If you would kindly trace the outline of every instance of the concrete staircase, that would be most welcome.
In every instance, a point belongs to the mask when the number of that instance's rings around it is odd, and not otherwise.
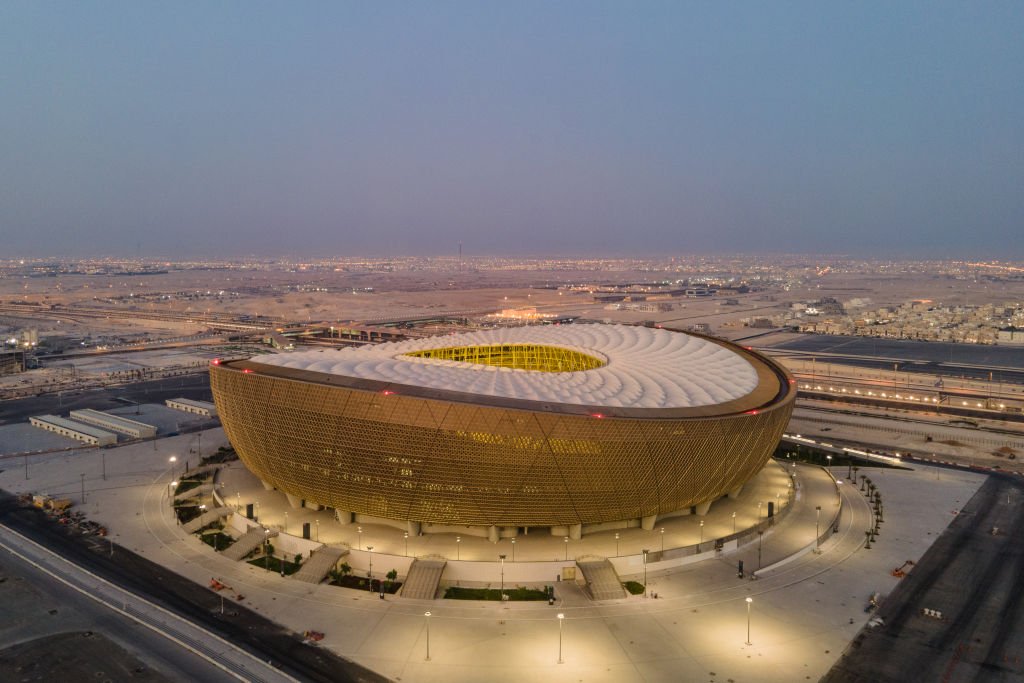
[[[265,539],[276,537],[279,532],[270,530],[268,535],[262,527],[253,527],[228,548],[221,553],[222,556],[235,561],[240,561],[253,550],[263,543]]]
[[[349,548],[323,546],[315,550],[312,554],[295,574],[290,577],[294,580],[314,584],[319,584],[337,564],[340,559],[349,553]]]
[[[194,533],[207,526],[217,521],[234,513],[233,508],[223,507],[208,510],[182,526],[187,533]]]
[[[436,558],[431,557],[414,560],[401,589],[401,597],[408,598],[431,600],[436,597],[440,580],[447,561],[443,558]]]
[[[200,498],[213,492],[214,488],[213,483],[205,483],[193,488],[177,493],[174,497],[175,502],[177,502],[193,498]]]
[[[607,558],[588,557],[578,559],[577,563],[583,574],[592,599],[597,600],[610,600],[625,598],[626,594],[619,577],[613,565]]]

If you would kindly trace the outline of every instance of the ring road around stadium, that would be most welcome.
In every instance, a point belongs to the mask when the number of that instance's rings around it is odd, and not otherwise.
[[[637,326],[588,324],[497,329],[353,348],[294,352],[210,365],[211,385],[223,427],[244,464],[267,484],[287,493],[292,504],[333,507],[342,521],[381,522],[408,529],[411,533],[456,531],[490,536],[494,540],[541,526],[576,538],[591,531],[633,525],[651,529],[659,518],[705,512],[714,500],[738,490],[768,462],[792,413],[796,390],[791,376],[775,362],[742,346],[690,333]]]

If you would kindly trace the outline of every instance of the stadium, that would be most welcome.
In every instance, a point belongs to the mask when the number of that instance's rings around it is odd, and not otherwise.
[[[790,417],[796,392],[792,379],[780,365],[742,346],[692,333],[639,326],[588,324],[494,329],[353,348],[292,352],[210,365],[211,386],[225,432],[245,465],[267,485],[287,494],[292,505],[334,508],[341,522],[383,522],[416,533],[461,531],[499,539],[540,527],[576,538],[591,531],[632,526],[652,529],[657,520],[681,514],[705,514],[713,500],[734,494],[768,462]]]

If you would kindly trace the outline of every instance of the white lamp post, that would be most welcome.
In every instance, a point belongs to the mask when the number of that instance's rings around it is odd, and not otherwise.
[[[562,612],[557,615],[559,626],[559,650],[558,663],[563,664],[562,651],[563,625],[565,616]]]
[[[753,601],[751,597],[746,597],[747,609],[747,614],[748,618],[747,623],[747,636],[746,645],[752,645],[750,635],[751,613],[751,605]]]
[[[430,661],[429,632],[429,622],[431,615],[431,611],[427,611],[424,613],[426,628],[426,656],[425,661]]]

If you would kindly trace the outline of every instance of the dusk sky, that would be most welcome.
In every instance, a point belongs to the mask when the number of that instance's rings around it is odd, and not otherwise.
[[[646,255],[706,252],[799,252],[906,257],[927,256],[1024,257],[1024,2],[416,2],[401,3],[7,2],[0,10],[0,258],[51,255],[235,256],[244,254],[321,256],[455,254],[461,240],[467,255]]]

